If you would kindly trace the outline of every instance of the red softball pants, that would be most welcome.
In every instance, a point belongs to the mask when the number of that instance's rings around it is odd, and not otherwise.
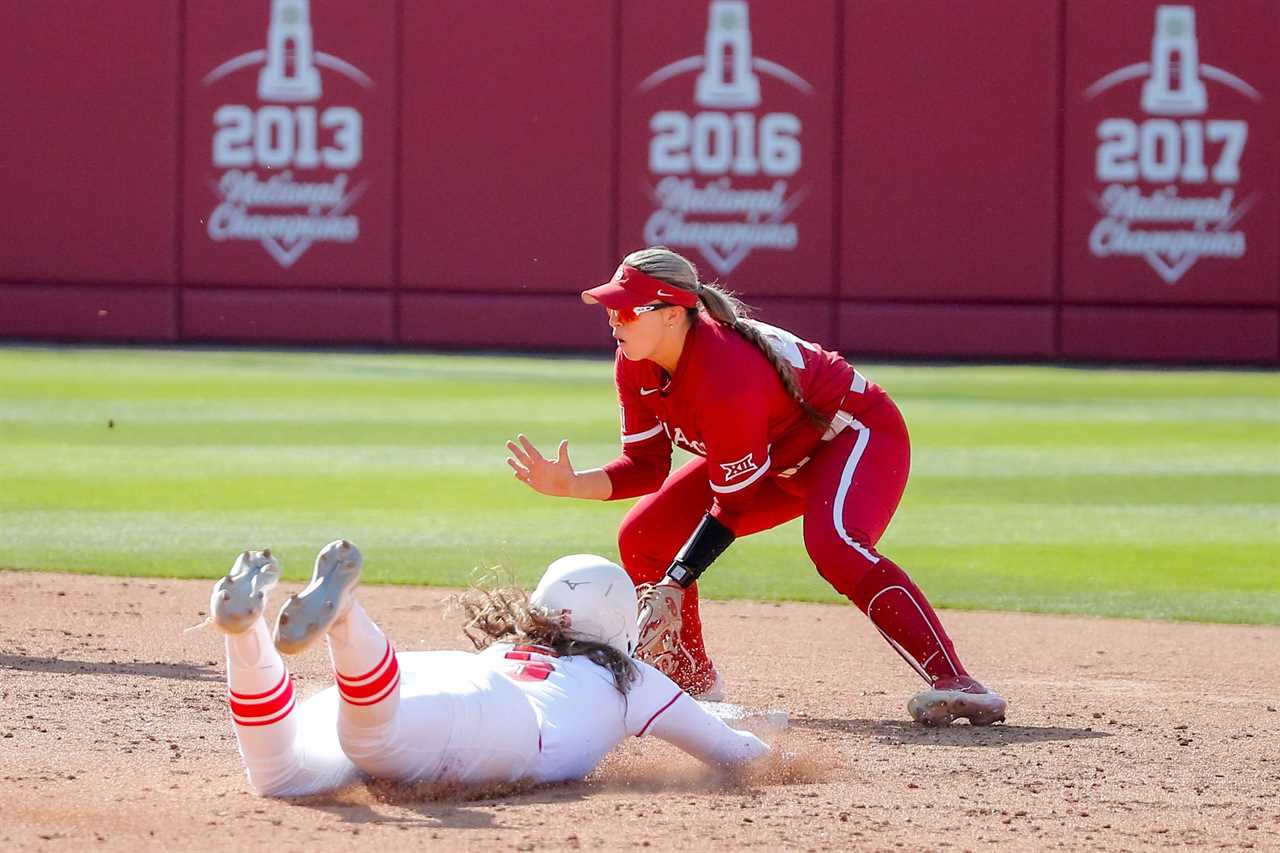
[[[750,511],[736,526],[739,537],[764,530],[803,515],[804,545],[818,571],[835,589],[858,606],[896,651],[928,682],[967,674],[930,603],[903,570],[875,549],[897,508],[905,488],[910,466],[910,443],[905,423],[895,404],[887,398],[831,440],[822,444],[792,478],[770,478],[759,486]],[[694,459],[670,475],[658,491],[639,500],[626,515],[619,530],[619,550],[624,568],[637,584],[658,582],[713,501],[704,459]],[[690,587],[684,599],[682,638],[695,664],[692,672],[682,680],[697,686],[711,668],[702,638],[696,584]]]

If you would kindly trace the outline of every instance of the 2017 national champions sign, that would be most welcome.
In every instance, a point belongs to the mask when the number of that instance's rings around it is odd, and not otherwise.
[[[1104,3],[1072,8],[1068,109],[1064,261],[1068,297],[1100,301],[1273,303],[1276,297],[1276,218],[1277,128],[1263,106],[1280,92],[1268,91],[1275,78],[1276,57],[1267,55],[1268,32],[1247,22],[1266,20],[1267,2],[1243,2],[1186,4]]]
[[[387,0],[355,6],[330,0],[272,0],[268,3],[192,4],[188,21],[186,136],[186,233],[184,268],[188,277],[213,283],[390,285],[391,115],[394,99],[393,4]]]
[[[833,191],[831,176],[833,43],[813,44],[814,32],[829,32],[835,11],[826,2],[792,8],[730,0],[691,3],[683,0],[623,4],[622,129],[619,244],[624,252],[647,244],[664,244],[689,255],[707,278],[720,278],[755,295],[830,292]],[[796,20],[814,18],[807,27]]]

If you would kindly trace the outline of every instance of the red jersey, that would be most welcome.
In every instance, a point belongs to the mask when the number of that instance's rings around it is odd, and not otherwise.
[[[788,475],[811,455],[823,438],[824,429],[814,424],[790,395],[770,362],[753,344],[737,332],[700,312],[689,332],[674,374],[670,376],[654,361],[630,361],[618,350],[615,361],[615,376],[622,418],[622,455],[603,467],[612,483],[611,500],[656,492],[670,472],[672,444],[707,459],[707,472],[714,499],[711,514],[731,529],[763,479]],[[776,327],[751,321],[795,370],[806,401],[829,421],[839,410],[855,417],[878,403],[885,394],[838,355]]]

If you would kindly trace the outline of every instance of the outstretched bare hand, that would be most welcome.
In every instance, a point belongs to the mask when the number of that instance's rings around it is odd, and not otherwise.
[[[516,478],[540,493],[553,496],[570,496],[576,475],[568,455],[568,440],[561,440],[555,459],[546,458],[525,435],[519,434],[516,442],[508,441],[506,446],[511,456],[506,459],[507,463],[514,471]]]

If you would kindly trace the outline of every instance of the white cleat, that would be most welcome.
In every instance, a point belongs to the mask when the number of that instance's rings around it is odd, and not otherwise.
[[[353,592],[359,580],[362,567],[362,555],[354,544],[344,539],[329,543],[317,555],[312,579],[306,588],[288,599],[280,611],[275,628],[274,642],[279,651],[286,654],[296,654],[310,647],[347,613],[354,599]]]
[[[239,555],[229,573],[215,584],[210,601],[210,619],[220,631],[230,634],[241,633],[249,629],[264,611],[267,594],[280,578],[281,570],[278,562],[267,548],[260,551],[246,550]]]
[[[1007,701],[969,676],[940,679],[930,688],[916,695],[908,703],[908,711],[916,722],[926,726],[934,727],[949,726],[955,719],[965,718],[973,726],[987,726],[1004,720],[1007,708]]]

